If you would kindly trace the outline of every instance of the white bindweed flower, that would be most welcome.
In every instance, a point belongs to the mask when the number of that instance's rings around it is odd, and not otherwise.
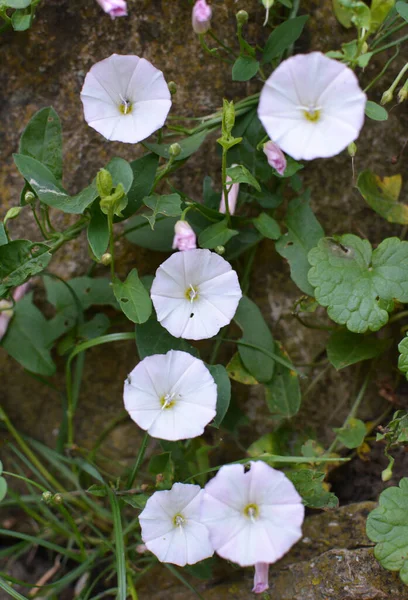
[[[310,160],[321,157],[330,157],[338,154],[357,138],[363,125],[366,100],[366,96],[359,86],[358,79],[351,69],[345,65],[318,52],[313,52],[305,55],[296,55],[282,62],[273,72],[265,83],[260,96],[258,115],[267,133],[279,146],[284,151],[297,160],[301,159]]]
[[[262,461],[251,462],[251,468],[246,473],[242,464],[223,466],[212,480],[205,486],[202,507],[203,522],[209,527],[210,538],[216,552],[222,557],[243,566],[248,566],[260,563],[274,563],[286,553],[302,536],[301,527],[304,517],[304,507],[300,497],[292,483],[283,473],[272,468]]]
[[[206,425],[216,416],[217,387],[209,371],[202,361],[185,352],[171,350],[165,354],[159,354],[146,357],[132,370],[124,384],[124,404],[132,420],[153,437],[172,441],[196,437],[202,434]]]
[[[151,296],[157,315],[158,320],[173,336],[197,340],[210,338],[217,334],[220,328],[229,323],[235,314],[239,301],[242,296],[237,275],[228,262],[217,254],[206,249],[196,249],[185,252],[176,253],[171,256],[158,268],[151,290]]]
[[[170,92],[162,72],[145,59],[134,55],[121,55],[113,54],[108,58],[96,63],[90,70],[86,76],[81,93],[85,119],[89,125],[109,140],[135,144],[143,140],[162,127],[165,121],[171,106]]]
[[[142,532],[142,539],[147,547],[161,562],[172,563],[182,567],[188,564],[194,564],[213,555],[214,551],[209,539],[208,529],[200,520],[201,501],[203,492],[198,485],[175,483],[170,491],[157,491],[149,498],[144,509],[139,517]]]

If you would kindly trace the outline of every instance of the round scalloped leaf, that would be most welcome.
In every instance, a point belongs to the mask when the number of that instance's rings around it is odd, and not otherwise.
[[[398,362],[398,368],[403,372],[404,372],[408,380],[408,336],[407,336],[399,343],[398,348],[400,354]]]
[[[391,487],[382,492],[379,499],[379,507],[373,510],[368,516],[366,529],[368,537],[376,543],[374,554],[383,567],[391,571],[400,571],[400,577],[404,583],[408,585],[408,478],[403,478],[400,482],[398,487]]]
[[[309,252],[308,259],[312,267],[308,274],[309,281],[315,289],[315,298],[322,306],[327,307],[329,316],[337,323],[344,325],[352,332],[363,333],[368,330],[377,331],[388,322],[388,312],[393,309],[393,301],[408,302],[408,242],[402,241],[395,237],[386,239],[373,251],[369,242],[351,234],[347,234],[337,238],[323,238],[316,247]]]

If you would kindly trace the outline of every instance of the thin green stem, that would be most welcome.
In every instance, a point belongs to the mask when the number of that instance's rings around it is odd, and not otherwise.
[[[408,35],[406,35],[401,38],[383,46],[373,51],[373,55],[377,54],[390,48],[398,45],[408,40]]]
[[[368,84],[364,90],[364,92],[366,92],[378,82],[382,77],[388,69],[389,67],[392,63],[397,57],[399,55],[400,49],[401,48],[397,47],[396,50],[395,54],[387,61],[384,67],[378,75]]]
[[[113,491],[107,487],[109,500],[111,505],[113,518],[115,546],[116,562],[116,566],[118,586],[117,600],[127,600],[126,562],[124,540],[120,510],[120,504]]]
[[[375,49],[376,46],[387,38],[394,33],[395,33],[400,30],[407,25],[407,22],[405,22],[401,24],[392,29],[388,30],[383,36],[378,39],[371,45],[371,49]]]
[[[38,489],[42,492],[48,491],[46,487],[42,486],[41,485],[26,477],[13,473],[7,471],[3,471],[1,475],[6,475],[23,481],[32,485]]]
[[[222,151],[222,186],[224,197],[227,222],[228,226],[230,223],[230,217],[231,219],[229,204],[229,197],[228,199],[229,191],[227,188],[227,176],[226,172],[227,166],[227,150],[223,146]]]
[[[111,256],[110,269],[112,282],[114,281],[115,275],[115,269],[114,244],[113,221],[113,212],[111,211],[110,210],[107,216],[108,221],[109,241],[110,252]]]
[[[140,467],[142,463],[147,447],[149,440],[149,435],[147,431],[143,438],[136,461],[130,474],[127,481],[126,485],[127,489],[131,489],[138,473]]]

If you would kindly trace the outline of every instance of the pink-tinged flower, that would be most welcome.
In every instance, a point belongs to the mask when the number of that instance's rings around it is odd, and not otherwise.
[[[205,0],[197,0],[193,8],[192,15],[192,26],[195,33],[200,34],[204,34],[210,29],[211,25],[212,10]]]
[[[97,0],[98,3],[104,11],[106,13],[110,15],[112,19],[123,16],[127,16],[127,2],[124,0]]]
[[[152,355],[145,358],[130,373],[124,385],[124,404],[132,420],[153,437],[173,441],[197,437],[203,433],[205,426],[216,416],[217,386],[209,371],[202,361],[183,351],[170,350],[167,354]]]
[[[284,174],[287,164],[286,157],[277,144],[276,144],[271,140],[264,144],[263,149],[268,161],[268,164],[277,171],[280,175]]]
[[[143,140],[162,127],[166,119],[171,106],[171,98],[169,89],[162,72],[145,59],[132,55],[121,55],[113,54],[108,58],[96,63],[90,70],[86,76],[81,93],[85,119],[89,126],[93,128],[109,140],[135,144]]]
[[[227,175],[226,181],[227,187],[227,191],[229,188],[228,197],[228,202],[229,212],[231,216],[235,213],[237,201],[239,194],[240,184],[238,183],[231,185],[231,178]],[[226,208],[225,195],[223,191],[219,208],[219,212],[225,214],[226,212]],[[233,164],[232,167],[238,166]]]
[[[217,254],[206,249],[197,249],[186,252],[178,252],[169,257],[157,270],[151,289],[151,298],[156,311],[158,320],[174,337],[197,340],[210,338],[217,334],[220,328],[230,323],[237,309],[239,301],[242,296],[237,274],[226,260]]]
[[[300,497],[292,483],[283,473],[272,468],[263,461],[250,462],[250,470],[246,472],[241,464],[223,466],[212,480],[205,486],[202,507],[202,520],[209,527],[211,541],[216,552],[222,557],[243,566],[250,566],[259,563],[274,563],[284,555],[302,536],[301,527],[304,517],[304,507]]]
[[[175,225],[175,234],[172,247],[173,249],[177,249],[181,251],[196,249],[196,235],[194,231],[191,227],[188,222],[179,220]]]
[[[269,574],[269,563],[260,562],[255,564],[254,586],[252,592],[259,594],[264,592],[269,589],[269,582],[268,578]]]
[[[188,564],[194,564],[212,556],[214,551],[209,539],[208,528],[200,521],[201,501],[203,492],[198,485],[175,483],[170,491],[156,491],[147,502],[145,508],[139,516],[142,538],[148,548],[161,562],[172,563],[182,567]]]
[[[5,300],[0,300],[0,342],[8,330],[8,326],[10,321],[13,316],[13,312],[12,308],[13,304],[11,301]],[[31,285],[27,282],[15,288],[12,294],[14,301],[17,302],[23,297],[28,290]]]
[[[359,86],[358,79],[351,69],[345,65],[318,52],[313,52],[309,54],[293,56],[284,61],[274,70],[262,89],[258,109],[258,115],[267,133],[279,146],[282,150],[297,160],[301,159],[310,160],[321,157],[330,157],[338,154],[357,138],[363,125],[366,100],[366,96]]]

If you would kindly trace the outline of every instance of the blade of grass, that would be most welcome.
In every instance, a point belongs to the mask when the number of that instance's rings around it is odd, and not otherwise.
[[[163,563],[166,568],[178,579],[191,591],[201,600],[204,600],[203,596],[199,593],[193,585],[188,582],[174,566],[168,563]]]
[[[40,537],[37,537],[26,534],[5,529],[0,529],[0,536],[16,538],[20,540],[30,541],[32,544],[41,546],[58,553],[69,558],[78,562],[82,561],[78,553],[72,552],[63,547],[48,541]]]
[[[0,579],[0,588],[4,590],[6,592],[13,598],[17,600],[28,600],[27,598],[15,590],[10,586],[1,578]]]
[[[124,540],[119,501],[116,497],[113,491],[108,487],[108,495],[112,510],[114,529],[115,550],[116,556],[117,573],[118,589],[117,600],[127,600],[126,562]]]

